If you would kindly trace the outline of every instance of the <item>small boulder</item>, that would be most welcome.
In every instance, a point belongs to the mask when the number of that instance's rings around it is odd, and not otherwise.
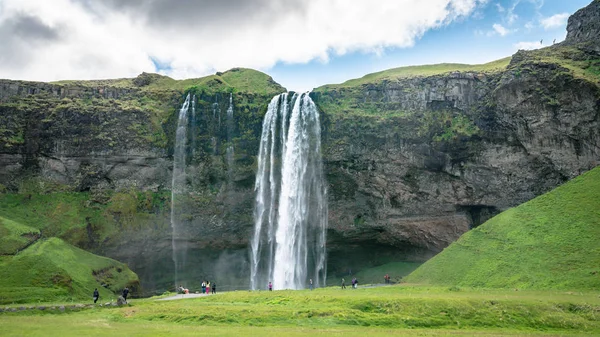
[[[127,303],[124,297],[120,296],[117,299],[117,305],[119,305],[119,306],[127,304]]]
[[[59,308],[60,311],[63,312],[65,311],[65,306],[63,305],[62,304]]]

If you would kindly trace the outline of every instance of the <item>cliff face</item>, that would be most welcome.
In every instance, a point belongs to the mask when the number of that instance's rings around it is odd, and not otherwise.
[[[311,95],[322,111],[323,149],[329,192],[328,270],[332,275],[394,260],[425,260],[448,245],[468,229],[478,225],[504,209],[518,205],[597,165],[600,160],[600,61],[596,1],[570,18],[566,43],[535,51],[520,51],[509,59],[482,66],[446,65],[391,70],[341,84],[318,88]],[[182,203],[179,220],[187,227],[180,245],[188,248],[189,280],[218,279],[221,286],[246,285],[248,271],[248,246],[253,227],[254,177],[262,119],[271,96],[284,90],[263,74],[239,69],[201,79],[178,81],[147,73],[133,79],[48,84],[0,80],[0,190],[21,194],[21,207],[33,207],[36,193],[76,192],[83,195],[71,230],[59,230],[50,223],[45,229],[77,245],[126,263],[137,273],[147,291],[172,286],[173,263],[171,259],[170,198],[169,194],[177,113],[186,93],[197,94],[196,117],[188,124],[187,168],[189,193]],[[234,107],[233,120],[226,120],[230,96]],[[235,155],[228,161],[226,149],[233,145]],[[0,215],[10,216],[10,208],[0,207]]]
[[[600,36],[600,1],[594,0],[591,4],[586,7],[579,10],[570,17],[568,21],[566,43],[590,43],[596,51],[600,51],[600,48],[597,44],[598,40],[598,36]]]

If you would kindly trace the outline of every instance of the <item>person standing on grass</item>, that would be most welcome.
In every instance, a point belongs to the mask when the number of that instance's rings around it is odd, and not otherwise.
[[[122,297],[124,298],[126,305],[127,303],[127,298],[129,291],[128,287],[125,287],[122,292]]]
[[[274,290],[273,289],[272,282],[269,282],[268,285],[269,292],[270,291]]]
[[[213,282],[212,287],[212,294],[216,294],[216,283]]]
[[[211,285],[210,281],[207,281],[206,288],[206,294],[210,294]]]
[[[206,290],[206,284],[204,280],[201,285],[202,293],[203,294],[205,294]]]
[[[345,283],[345,279],[343,278],[342,277],[341,284],[341,289],[346,289]]]
[[[311,279],[309,279],[309,287],[312,292],[313,289],[313,280]]]
[[[96,287],[93,293],[93,298],[95,304],[99,298],[99,293],[97,288]]]

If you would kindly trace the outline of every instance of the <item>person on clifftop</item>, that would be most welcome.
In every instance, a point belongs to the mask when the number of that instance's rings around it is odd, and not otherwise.
[[[93,293],[93,298],[95,304],[99,298],[99,293],[97,288],[96,287]]]

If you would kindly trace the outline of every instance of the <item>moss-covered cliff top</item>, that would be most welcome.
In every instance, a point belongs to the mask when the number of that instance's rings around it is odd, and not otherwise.
[[[286,89],[274,81],[269,75],[252,69],[242,68],[234,68],[224,72],[217,72],[216,74],[203,77],[180,80],[176,80],[164,75],[149,73],[143,73],[134,78],[128,78],[97,80],[67,80],[52,82],[53,84],[64,85],[72,85],[86,87],[97,87],[106,86],[118,88],[141,88],[145,90],[158,90],[165,89],[186,91],[193,88],[209,93],[220,92],[247,92],[268,95],[274,95],[286,91]]]
[[[338,88],[351,87],[359,86],[364,84],[375,83],[386,81],[419,77],[427,77],[437,75],[441,75],[454,72],[467,72],[490,73],[503,71],[510,63],[511,57],[507,57],[502,59],[487,63],[474,65],[455,63],[445,63],[429,65],[410,66],[394,68],[374,73],[368,74],[360,78],[349,80],[340,84],[329,84],[316,88],[315,91],[325,91]]]

